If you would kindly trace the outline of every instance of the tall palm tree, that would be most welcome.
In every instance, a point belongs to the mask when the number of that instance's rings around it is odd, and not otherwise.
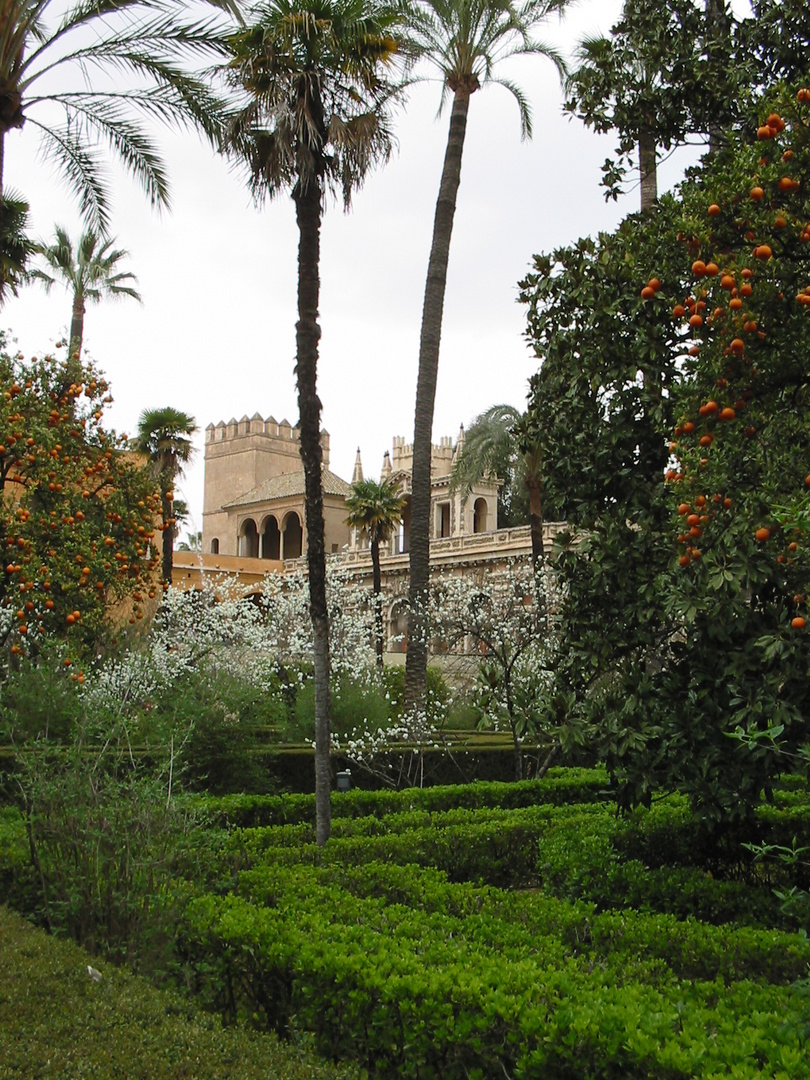
[[[388,159],[392,148],[388,107],[397,92],[391,77],[402,10],[372,0],[269,0],[254,10],[251,25],[232,38],[231,78],[249,97],[230,134],[229,148],[247,167],[250,186],[257,200],[289,191],[294,202],[299,233],[298,264],[298,321],[296,325],[296,370],[300,419],[300,449],[305,475],[305,506],[311,619],[313,624],[316,739],[316,840],[323,845],[331,829],[330,772],[329,629],[326,596],[320,424],[321,404],[317,392],[319,277],[321,219],[326,196],[340,191],[347,208],[352,194],[375,164]]]
[[[493,473],[501,463],[507,462],[513,485],[524,490],[528,494],[533,566],[538,571],[544,557],[542,480],[540,451],[536,442],[528,439],[521,425],[524,414],[509,404],[497,404],[477,416],[467,431],[462,449],[455,459],[451,474],[451,490],[460,492],[463,499],[467,498],[475,485],[487,475]]]
[[[521,4],[508,0],[419,0],[413,35],[425,61],[437,70],[442,82],[442,101],[452,94],[449,135],[436,208],[423,307],[414,423],[409,576],[409,624],[406,662],[405,703],[408,713],[425,710],[427,672],[431,439],[447,268],[470,98],[481,87],[496,82],[511,92],[519,107],[522,138],[531,136],[531,118],[528,104],[519,87],[509,79],[498,77],[495,69],[501,61],[518,54],[538,54],[553,60],[562,76],[565,70],[561,57],[552,48],[532,39],[532,31],[552,13],[561,13],[569,0],[529,0]]]
[[[106,143],[126,169],[139,181],[153,205],[168,205],[168,184],[160,155],[136,115],[182,125],[194,124],[216,142],[225,113],[208,80],[191,75],[180,61],[185,58],[207,61],[225,52],[222,22],[210,16],[191,23],[184,18],[186,6],[181,0],[69,0],[67,5],[61,0],[2,0],[0,7],[0,196],[2,192],[6,134],[28,123],[41,132],[45,156],[55,162],[77,197],[83,217],[101,234],[107,231],[109,195],[95,143]],[[236,12],[235,0],[202,0],[207,6]],[[64,110],[65,124],[52,124],[53,105]]]
[[[198,430],[193,417],[171,407],[144,410],[139,417],[137,434],[130,444],[132,449],[148,457],[160,487],[162,522],[162,577],[165,588],[171,584],[172,574],[175,516],[173,512],[174,487],[195,452],[191,438]]]
[[[382,670],[384,650],[381,585],[380,545],[388,540],[401,521],[406,499],[398,492],[396,483],[385,480],[378,482],[371,479],[360,479],[353,484],[351,494],[345,501],[350,514],[345,521],[348,525],[361,531],[369,540],[372,565],[375,630],[375,643],[378,667]]]
[[[81,354],[86,302],[99,303],[103,298],[114,299],[129,297],[141,303],[141,296],[133,286],[138,281],[133,273],[119,269],[120,262],[128,256],[127,251],[113,247],[113,239],[103,241],[95,230],[87,229],[80,237],[75,249],[67,232],[62,226],[56,226],[54,243],[37,245],[36,251],[49,270],[35,268],[29,273],[32,279],[40,281],[48,292],[59,279],[72,294],[72,305],[69,344],[69,357],[78,359]]]

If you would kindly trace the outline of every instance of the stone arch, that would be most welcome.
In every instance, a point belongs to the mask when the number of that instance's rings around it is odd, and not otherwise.
[[[294,511],[290,511],[284,518],[282,532],[282,559],[289,559],[301,558],[303,551],[303,530],[299,515]]]
[[[255,521],[251,518],[247,518],[242,523],[239,530],[239,534],[238,553],[240,557],[251,558],[258,558],[259,552],[259,536]]]
[[[281,557],[281,534],[277,519],[273,514],[267,516],[262,525],[260,552],[260,557],[266,559],[279,560]]]
[[[219,538],[213,538],[210,543],[210,554],[219,554]]]
[[[486,533],[488,525],[488,508],[486,498],[479,498],[475,500],[473,511],[473,533]]]
[[[407,653],[407,599],[399,598],[392,603],[388,609],[386,621],[386,651],[394,653]]]

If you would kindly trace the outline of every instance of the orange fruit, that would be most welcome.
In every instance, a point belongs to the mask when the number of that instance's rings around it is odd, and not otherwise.
[[[761,186],[757,185],[750,190],[750,198],[755,201],[761,201],[764,196],[764,190]]]
[[[791,626],[795,629],[803,629],[806,625],[806,621],[804,617],[800,616],[797,616],[792,619]]]
[[[764,542],[768,540],[770,536],[770,530],[766,527],[762,527],[755,532],[755,537],[756,541],[760,543]]]

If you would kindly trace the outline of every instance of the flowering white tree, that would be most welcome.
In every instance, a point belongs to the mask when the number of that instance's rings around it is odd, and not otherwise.
[[[477,699],[485,726],[494,727],[507,726],[513,738],[515,779],[524,779],[524,743],[527,737],[534,736],[549,744],[549,754],[539,772],[545,773],[560,748],[551,698],[553,681],[555,638],[550,613],[557,607],[552,576],[541,568],[536,581],[529,563],[515,561],[507,565],[501,573],[484,575],[479,579],[468,577],[443,577],[433,585],[431,631],[435,642],[442,648],[480,655],[477,679]],[[543,595],[543,616],[538,620],[535,598]]]

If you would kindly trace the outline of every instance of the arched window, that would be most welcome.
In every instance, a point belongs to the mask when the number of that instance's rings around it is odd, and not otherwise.
[[[411,514],[411,496],[407,495],[402,511],[402,516],[398,534],[396,538],[395,547],[395,554],[400,554],[408,552],[409,548],[409,538]]]
[[[246,519],[242,524],[240,529],[238,553],[240,557],[251,558],[258,558],[258,544],[259,538],[257,528],[254,519]]]
[[[282,559],[293,559],[300,558],[302,554],[302,546],[303,532],[300,519],[296,512],[291,512],[286,515],[283,524],[283,536]]]
[[[213,538],[210,543],[210,554],[219,554],[219,538]]]
[[[475,502],[474,506],[473,523],[473,533],[483,533],[487,531],[488,515],[487,501],[483,498],[478,498]]]
[[[260,554],[262,558],[277,560],[281,558],[281,536],[277,520],[274,516],[270,515],[264,522],[262,533],[262,542]]]

